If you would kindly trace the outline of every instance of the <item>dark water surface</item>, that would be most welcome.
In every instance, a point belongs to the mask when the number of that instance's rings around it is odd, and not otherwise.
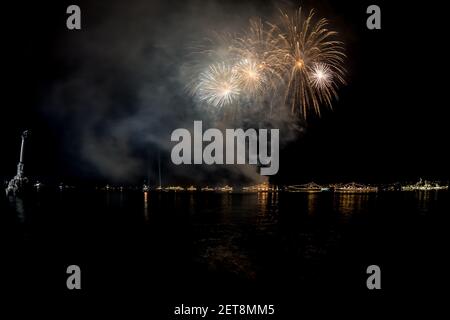
[[[399,192],[371,194],[305,193],[254,193],[250,194],[200,193],[83,192],[70,191],[33,194],[25,199],[6,199],[2,202],[1,231],[6,249],[2,262],[9,289],[32,297],[45,295],[92,300],[102,297],[125,298],[140,297],[164,314],[176,303],[259,303],[278,304],[285,314],[294,312],[296,307],[309,298],[331,299],[351,297],[369,301],[380,301],[406,295],[420,297],[434,292],[446,270],[441,262],[448,238],[442,218],[450,213],[450,197],[448,192]],[[66,267],[72,264],[80,265],[82,272],[82,291],[76,292],[66,290]],[[378,292],[366,290],[366,267],[372,264],[380,265],[382,272],[382,290]]]

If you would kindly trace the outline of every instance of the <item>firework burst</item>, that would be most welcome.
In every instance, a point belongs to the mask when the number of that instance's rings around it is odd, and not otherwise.
[[[324,89],[330,86],[333,76],[331,71],[327,64],[320,63],[316,63],[313,68],[311,77],[312,85],[318,89]]]
[[[274,92],[279,88],[283,81],[281,66],[280,53],[283,52],[277,46],[277,40],[273,33],[274,27],[267,24],[263,24],[261,19],[251,19],[249,25],[249,30],[241,36],[236,38],[232,47],[232,53],[237,63],[237,70],[240,71],[242,84],[246,93],[253,94],[254,98],[260,97],[262,92],[269,94]]]
[[[345,57],[343,45],[341,41],[336,40],[337,33],[328,29],[328,22],[325,18],[315,21],[313,9],[308,15],[304,15],[301,8],[291,16],[281,11],[281,26],[276,27],[279,32],[280,47],[284,48],[285,52],[284,59],[284,66],[287,78],[286,103],[290,105],[292,112],[298,111],[305,119],[309,113],[314,112],[319,115],[321,102],[331,107],[332,98],[337,98],[336,88],[341,84],[345,84],[344,76],[345,70],[343,65]]]
[[[327,19],[315,19],[314,10],[304,15],[301,8],[291,15],[281,12],[280,22],[276,24],[264,23],[259,19],[252,19],[247,30],[236,36],[215,34],[214,41],[209,41],[209,44],[199,51],[205,61],[211,61],[205,71],[193,72],[194,78],[189,85],[193,94],[206,104],[217,107],[224,107],[232,104],[237,105],[244,101],[254,107],[260,107],[263,101],[271,100],[275,96],[283,99],[275,99],[279,104],[281,100],[295,113],[306,119],[309,114],[314,113],[320,116],[322,106],[325,105],[331,108],[333,99],[337,99],[337,88],[345,83],[344,77],[345,73],[344,63],[345,55],[342,42],[336,39],[337,33],[329,29]]]
[[[240,93],[240,89],[237,75],[233,68],[224,63],[220,63],[215,65],[210,65],[207,70],[200,74],[198,83],[194,88],[193,93],[202,101],[219,108],[233,103]]]

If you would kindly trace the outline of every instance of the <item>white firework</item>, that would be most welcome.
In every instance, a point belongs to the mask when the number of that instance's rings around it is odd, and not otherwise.
[[[315,63],[312,69],[310,79],[313,86],[319,89],[324,89],[328,87],[332,84],[333,78],[332,70],[331,70],[329,66],[323,63]]]
[[[220,108],[232,104],[238,97],[240,93],[239,80],[237,75],[233,68],[224,63],[209,65],[208,69],[200,74],[198,83],[194,86],[194,94],[198,97],[200,101],[205,102],[210,105]]]
[[[262,88],[266,81],[265,75],[263,73],[263,65],[254,61],[250,59],[245,58],[238,62],[233,69],[236,73],[239,85],[242,90],[249,94],[255,94],[262,90]]]

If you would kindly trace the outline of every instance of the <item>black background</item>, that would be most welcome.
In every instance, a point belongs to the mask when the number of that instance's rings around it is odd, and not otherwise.
[[[448,180],[447,82],[445,75],[447,70],[445,14],[440,1],[415,4],[410,2],[364,1],[324,1],[319,4],[314,1],[304,1],[308,5],[314,6],[322,13],[336,16],[336,23],[347,37],[349,85],[342,89],[334,112],[326,112],[321,119],[312,120],[302,138],[290,144],[281,154],[280,172],[273,180],[284,183],[307,181],[313,178],[325,181],[344,181],[391,182],[399,180],[415,180],[420,176]],[[56,179],[76,179],[80,174],[79,168],[67,155],[65,142],[59,136],[65,125],[53,123],[40,109],[55,82],[71,77],[74,65],[62,53],[72,50],[64,46],[63,38],[79,36],[89,32],[89,26],[102,16],[102,8],[109,5],[110,1],[78,1],[83,13],[83,31],[68,31],[65,25],[67,1],[11,2],[2,4],[2,96],[0,137],[2,149],[0,174],[5,180],[14,174],[21,131],[26,128],[33,131],[29,154],[33,161],[27,168],[30,174]],[[66,274],[49,262],[50,256],[42,256],[43,264],[39,267],[39,257],[33,256],[34,265],[30,271],[25,264],[17,273],[31,273],[19,283],[13,278],[11,286],[18,289],[16,302],[22,303],[28,295],[34,302],[42,292],[51,292],[40,305],[51,310],[63,296],[69,310],[77,310],[85,302],[110,311],[124,303],[123,299],[115,296],[115,292],[129,292],[134,298],[138,290],[158,296],[146,279],[144,271],[134,267],[132,261],[121,260],[118,264],[125,272],[127,279],[121,277],[116,291],[84,299],[83,293],[66,292],[64,286]],[[342,288],[323,292],[324,284],[301,304],[293,300],[285,313],[301,315],[306,310],[321,314],[326,312],[344,314],[363,307],[361,318],[394,305],[399,312],[410,310],[411,304],[404,305],[399,302],[404,298],[422,303],[423,297],[439,287],[439,275],[433,274],[435,267],[422,260],[423,256],[417,256],[418,266],[410,270],[407,265],[397,265],[397,274],[403,274],[401,286],[411,278],[420,278],[417,290],[397,296],[359,291],[348,301],[348,296],[340,297]],[[366,7],[374,3],[380,5],[382,12],[382,30],[366,30]],[[105,275],[97,284],[107,283],[118,274],[104,264],[92,265],[96,270],[87,270],[86,274]],[[61,256],[56,259],[63,264],[70,263],[72,256],[65,251],[65,246],[77,248],[74,243],[53,244],[48,255],[57,255],[56,247],[60,246]],[[146,302],[137,299],[124,308],[131,313],[142,308]],[[163,296],[177,293],[176,283],[168,283]],[[168,1],[161,11],[160,16],[178,4]],[[143,279],[147,287],[125,285],[126,280],[136,283]],[[396,261],[395,248],[386,255]],[[179,294],[185,298],[189,293],[188,287]],[[95,247],[88,253],[95,262]],[[336,289],[346,285],[335,279]],[[27,289],[29,279],[34,287],[31,291]],[[70,252],[76,256],[83,256],[83,252]],[[7,258],[16,258],[22,253],[15,253]],[[166,253],[170,262],[178,260]],[[87,177],[94,180],[104,178],[95,176]],[[388,274],[385,279],[394,279],[393,275]],[[157,241],[160,234],[156,233],[153,240]],[[289,295],[280,293],[281,300]],[[122,258],[128,254],[119,250]],[[414,252],[408,252],[408,257],[414,257]],[[146,310],[152,315],[157,310]],[[67,212],[76,212],[76,206]],[[230,297],[229,292],[224,292],[224,296]],[[392,211],[402,208],[393,206]],[[246,293],[233,292],[238,296]],[[65,230],[53,231],[63,234]]]
[[[321,119],[311,119],[304,134],[281,151],[279,174],[272,180],[281,183],[303,182],[312,179],[328,182],[358,180],[364,182],[392,182],[400,180],[415,180],[420,177],[448,180],[447,132],[445,30],[442,7],[436,2],[418,5],[407,2],[377,2],[382,8],[382,30],[370,30],[366,28],[366,9],[371,1],[326,1],[318,3],[305,1],[304,6],[315,7],[322,15],[334,17],[333,22],[345,38],[348,57],[348,85],[340,90],[340,100],[334,105],[334,112],[325,112]],[[107,1],[81,2],[84,28],[80,31],[68,31],[65,25],[67,1],[52,2],[44,1],[37,3],[7,3],[2,6],[3,76],[0,138],[2,147],[0,176],[6,180],[14,174],[21,131],[25,128],[31,129],[33,133],[28,152],[31,161],[27,165],[28,175],[57,179],[72,179],[84,173],[83,179],[105,178],[90,170],[87,176],[83,166],[70,156],[70,142],[62,139],[65,123],[56,123],[42,108],[56,83],[70,78],[77,66],[70,54],[70,37],[88,37],[90,28],[96,24],[112,4]],[[180,4],[170,1],[154,7],[161,19]],[[261,2],[260,6],[271,6],[272,2]]]

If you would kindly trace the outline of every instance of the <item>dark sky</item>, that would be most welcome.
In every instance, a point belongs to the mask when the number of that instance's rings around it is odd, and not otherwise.
[[[32,130],[27,157],[26,171],[31,176],[52,181],[109,179],[107,172],[101,172],[86,159],[86,152],[95,153],[95,148],[81,151],[80,137],[85,133],[84,120],[73,120],[84,114],[88,123],[95,116],[97,121],[87,128],[102,137],[109,124],[130,113],[139,113],[140,89],[171,92],[176,83],[170,80],[177,63],[161,66],[162,56],[178,57],[177,38],[181,33],[174,21],[189,19],[196,22],[198,12],[184,2],[166,1],[159,3],[153,1],[76,1],[82,10],[82,31],[68,31],[65,26],[66,8],[73,1],[30,1],[2,5],[2,66],[3,81],[0,136],[2,148],[0,175],[3,179],[12,177],[17,162],[21,131],[25,128]],[[306,8],[314,7],[320,15],[329,18],[346,41],[349,85],[339,90],[340,100],[334,104],[334,112],[325,112],[320,119],[311,119],[304,133],[285,147],[280,154],[280,172],[272,181],[287,182],[301,182],[309,180],[387,182],[399,180],[413,180],[421,176],[448,180],[448,137],[446,61],[444,10],[438,1],[415,6],[407,1],[324,1],[302,1]],[[210,6],[216,15],[246,20],[253,12],[267,13],[278,5],[285,6],[292,2],[253,1],[241,0],[228,3],[202,1],[204,7]],[[371,31],[366,28],[366,7],[376,3],[382,8],[382,30]],[[145,171],[154,172],[154,152],[146,152],[134,147],[128,156],[107,164],[113,167],[140,157],[151,158]],[[125,56],[127,44],[146,39],[139,56],[148,58],[150,70],[142,71],[133,55],[134,45]],[[78,91],[65,89],[83,76],[89,72],[88,83],[84,82]],[[72,109],[84,103],[86,88],[90,90],[91,104],[82,111]],[[99,113],[97,109],[112,101],[119,106]],[[216,28],[214,14],[209,20],[198,16],[211,29]],[[131,136],[140,132],[127,130],[126,135],[145,145],[145,140]],[[134,16],[138,20],[148,14],[145,23],[130,23]],[[164,32],[177,34],[164,43]],[[166,103],[160,94],[154,103]],[[132,175],[135,181],[147,175],[144,171],[141,176]],[[170,103],[184,103],[175,96]],[[237,14],[232,8],[246,8]],[[160,112],[154,122],[164,119]],[[147,144],[155,150],[155,140]],[[167,31],[160,26],[170,25]],[[106,50],[109,42],[112,50]],[[180,107],[192,108],[187,104]]]

